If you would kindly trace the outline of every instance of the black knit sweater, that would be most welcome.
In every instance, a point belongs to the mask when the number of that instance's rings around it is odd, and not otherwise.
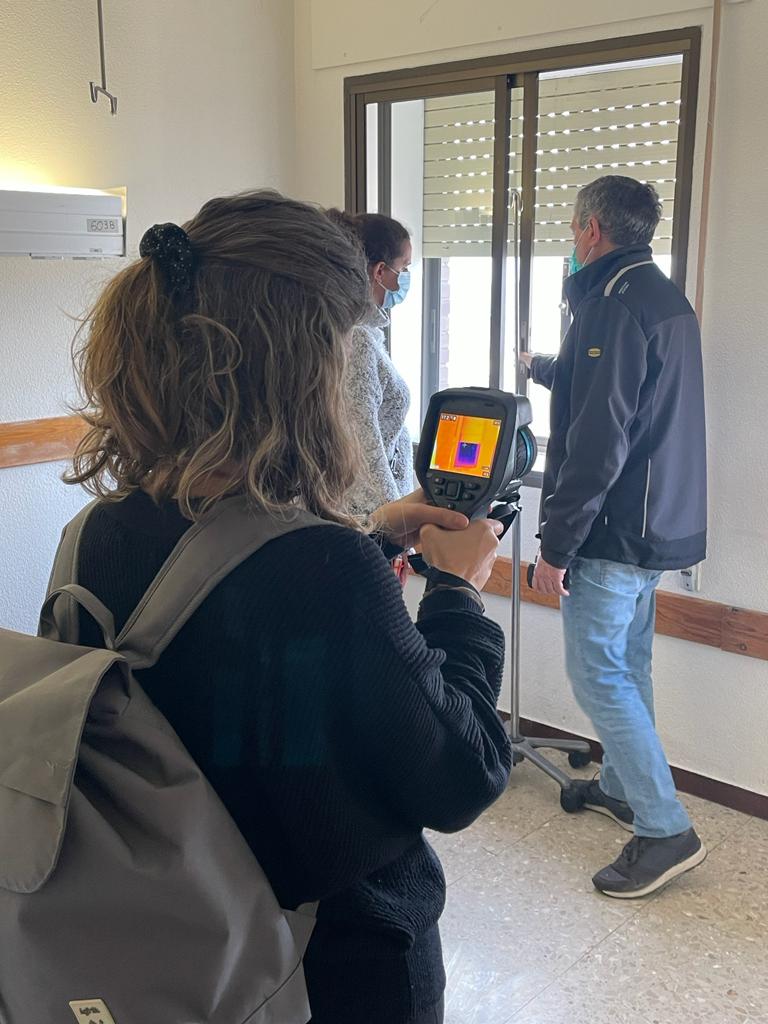
[[[464,592],[441,590],[425,599],[415,628],[409,617],[396,578],[376,542],[344,527],[303,528],[264,546],[220,583],[179,633],[155,667],[136,674],[146,692],[171,723],[237,823],[285,908],[320,899],[317,925],[306,959],[306,977],[316,1024],[401,1024],[438,1001],[445,984],[437,922],[444,906],[445,886],[440,863],[421,833],[424,826],[449,832],[465,827],[504,790],[510,767],[510,747],[495,709],[503,665],[503,635]],[[99,507],[87,521],[77,578],[112,610],[119,630],[188,524],[173,503],[158,509],[144,494],[135,494],[122,502]],[[99,645],[90,621],[82,621],[81,642]]]

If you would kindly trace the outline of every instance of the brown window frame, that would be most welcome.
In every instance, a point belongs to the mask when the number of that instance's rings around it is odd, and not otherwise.
[[[390,181],[389,143],[392,102],[485,91],[495,93],[496,129],[494,168],[494,215],[491,247],[492,269],[490,344],[491,386],[501,385],[504,358],[503,341],[504,298],[509,204],[508,149],[510,89],[523,86],[525,126],[534,123],[538,107],[538,75],[543,72],[682,54],[681,102],[672,241],[672,280],[684,291],[687,274],[694,153],[702,29],[696,26],[668,31],[405,69],[345,78],[344,85],[345,159],[345,206],[351,212],[363,212],[367,207],[366,111],[369,104],[377,104],[382,142],[378,155],[378,209],[389,213]],[[521,251],[532,253],[534,224],[533,191],[536,156],[536,134],[524,127],[523,160],[523,211],[520,228]],[[527,351],[530,298],[530,258],[522,260],[519,303],[520,351]],[[527,389],[527,381],[519,374],[516,389],[523,394]]]

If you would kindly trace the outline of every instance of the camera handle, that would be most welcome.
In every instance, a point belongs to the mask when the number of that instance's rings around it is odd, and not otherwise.
[[[504,528],[499,536],[500,541],[506,534],[519,514],[520,510],[519,504],[515,504],[508,502],[503,502],[493,507],[489,513],[487,518],[501,522]]]

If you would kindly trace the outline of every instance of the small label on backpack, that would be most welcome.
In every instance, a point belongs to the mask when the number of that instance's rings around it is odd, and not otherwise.
[[[116,1024],[104,1001],[100,999],[91,999],[89,1000],[78,1000],[70,1001],[69,1005],[76,1019],[83,1024]]]

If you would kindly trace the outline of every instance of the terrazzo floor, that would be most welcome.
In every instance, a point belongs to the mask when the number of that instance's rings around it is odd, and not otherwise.
[[[441,926],[447,975],[446,1024],[768,1024],[768,823],[694,797],[681,797],[710,853],[705,863],[645,900],[625,901],[602,897],[592,888],[591,875],[614,859],[630,836],[607,818],[589,811],[570,816],[560,811],[557,786],[528,763],[515,767],[508,791],[469,830],[452,836],[429,834],[441,858],[448,883],[447,904]],[[552,753],[552,759],[568,769],[564,757]],[[570,774],[591,777],[594,767]]]

